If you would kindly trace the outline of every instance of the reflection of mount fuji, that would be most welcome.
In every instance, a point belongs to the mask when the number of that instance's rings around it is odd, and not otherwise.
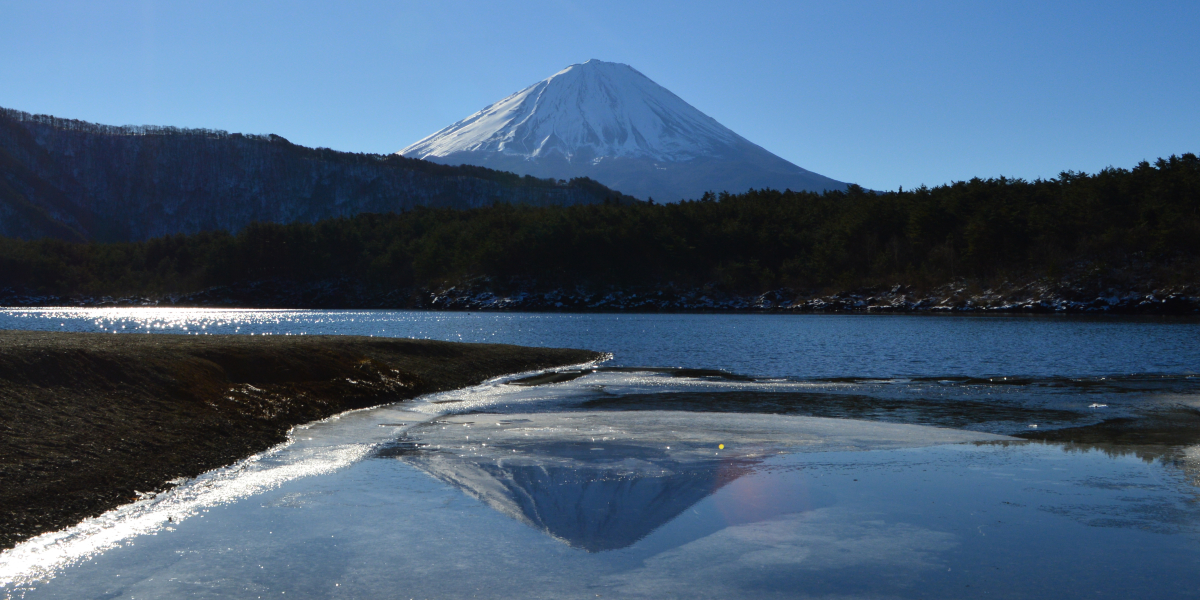
[[[752,463],[710,460],[680,462],[656,448],[634,444],[550,442],[522,446],[520,458],[510,458],[499,454],[468,456],[437,452],[409,454],[403,460],[481,500],[497,510],[541,530],[571,546],[595,552],[628,547],[747,471]]]
[[[376,451],[376,456],[398,458],[490,505],[495,509],[580,549],[595,552],[628,547],[720,488],[751,471],[769,457],[784,452],[856,451],[1012,439],[990,434],[918,426],[835,419],[757,414],[663,411],[568,411],[545,413],[472,413],[442,416],[407,429],[403,437]]]

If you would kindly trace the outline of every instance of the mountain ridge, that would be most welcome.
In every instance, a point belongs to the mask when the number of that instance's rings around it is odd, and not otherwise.
[[[109,126],[0,108],[0,235],[30,239],[49,237],[72,241],[135,241],[173,234],[220,230],[237,231],[253,222],[311,222],[369,212],[400,212],[420,207],[475,208],[499,202],[545,206],[598,203],[621,196],[593,181],[546,181],[472,166],[454,167],[391,155],[358,154],[298,146],[277,135],[248,135],[214,130],[135,126]]]

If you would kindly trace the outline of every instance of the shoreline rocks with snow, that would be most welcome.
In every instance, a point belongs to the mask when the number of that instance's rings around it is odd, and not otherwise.
[[[92,307],[138,306],[358,309],[414,309],[463,311],[797,313],[898,313],[961,314],[1016,313],[1200,315],[1200,285],[1084,285],[1077,281],[1044,279],[1018,284],[1006,283],[987,288],[963,279],[922,291],[905,285],[827,293],[781,288],[758,294],[739,294],[720,290],[717,286],[685,287],[543,287],[532,284],[497,284],[483,277],[467,283],[433,289],[426,288],[372,289],[350,279],[306,283],[272,280],[251,282],[241,286],[220,286],[189,294],[116,297],[36,295],[11,289],[0,290],[0,306],[16,307],[61,306]]]

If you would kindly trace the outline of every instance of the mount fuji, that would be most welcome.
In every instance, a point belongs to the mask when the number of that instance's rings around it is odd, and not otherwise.
[[[796,191],[845,190],[846,184],[798,167],[738,135],[628,65],[594,60],[575,64],[397,152],[403,156],[452,165],[469,164],[538,177],[564,179],[585,176],[632,196],[668,201],[699,198],[706,191],[740,193],[752,188],[790,189]]]

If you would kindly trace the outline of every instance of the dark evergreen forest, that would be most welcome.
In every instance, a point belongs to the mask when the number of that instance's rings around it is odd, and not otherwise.
[[[619,203],[567,206],[525,206],[502,203],[470,210],[418,208],[395,214],[366,214],[311,223],[253,224],[235,234],[216,232],[168,236],[135,243],[73,243],[56,240],[0,239],[0,285],[33,293],[111,295],[180,293],[267,280],[306,282],[349,278],[375,288],[433,287],[487,276],[494,286],[713,286],[739,293],[781,288],[830,289],[892,284],[933,285],[957,278],[992,280],[1051,276],[1083,261],[1095,265],[1153,264],[1172,271],[1174,277],[1195,284],[1200,246],[1200,161],[1192,153],[1126,168],[1110,168],[1094,174],[1064,172],[1049,180],[975,179],[937,187],[879,193],[852,186],[845,192],[816,193],[766,190],[714,195],[674,204]]]

